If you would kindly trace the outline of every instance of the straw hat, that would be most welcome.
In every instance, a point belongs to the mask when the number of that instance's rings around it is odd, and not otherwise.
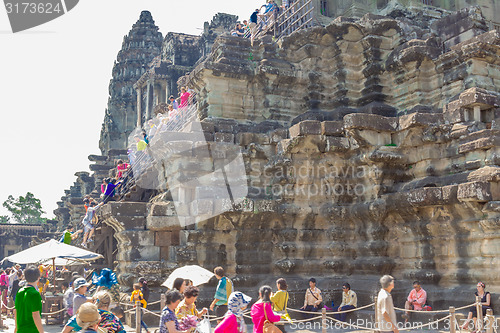
[[[78,310],[76,317],[77,324],[81,327],[85,329],[93,326],[97,324],[100,320],[100,315],[98,309],[96,305],[91,303],[83,303]]]

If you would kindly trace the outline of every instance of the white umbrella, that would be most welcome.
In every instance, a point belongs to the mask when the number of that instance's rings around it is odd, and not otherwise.
[[[73,246],[52,239],[47,242],[37,245],[3,259],[1,263],[7,260],[14,263],[23,264],[37,263],[49,260],[54,260],[58,258],[67,259],[73,259],[87,261],[95,260],[103,257],[102,255],[80,248]]]
[[[178,278],[189,279],[193,281],[193,285],[196,286],[207,283],[215,274],[206,269],[197,265],[188,265],[176,269],[171,273],[167,279],[162,285],[168,288],[173,288],[174,279]]]

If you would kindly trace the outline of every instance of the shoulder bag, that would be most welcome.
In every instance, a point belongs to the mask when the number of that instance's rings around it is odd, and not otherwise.
[[[263,329],[263,333],[282,333],[280,329],[278,327],[268,320],[266,311],[265,306],[266,303],[263,303],[263,309],[266,320],[264,322]]]

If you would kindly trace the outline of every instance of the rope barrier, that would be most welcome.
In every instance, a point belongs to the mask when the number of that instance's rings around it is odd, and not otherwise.
[[[419,313],[430,313],[428,314],[437,313],[445,313],[449,312],[449,309],[445,310],[433,310],[429,311],[421,310],[416,310],[404,309],[396,307],[393,308],[396,310],[408,312]],[[468,308],[477,304],[478,303],[473,303],[471,304],[460,308],[456,308],[455,311],[463,309]]]
[[[330,314],[331,315],[345,313],[353,312],[357,311],[371,307],[375,305],[375,303],[373,303],[360,307],[352,309],[339,311],[335,312],[326,312],[326,314]],[[301,313],[310,314],[314,314],[318,313],[321,309],[318,308],[318,311],[312,312],[314,311],[307,311],[296,309],[288,308],[285,310]]]
[[[15,307],[9,308],[3,301],[2,299],[1,301],[1,306],[7,309],[7,310],[11,310],[15,309]]]
[[[161,313],[159,314],[156,312],[151,311],[145,308],[143,308],[144,312],[153,314],[154,315],[160,318],[161,317]]]
[[[62,309],[55,312],[47,313],[42,313],[42,315],[52,315],[60,313],[66,310],[65,308]]]

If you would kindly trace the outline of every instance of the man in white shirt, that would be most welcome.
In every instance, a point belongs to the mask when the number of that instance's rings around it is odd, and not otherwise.
[[[394,278],[389,275],[385,275],[380,279],[380,283],[382,287],[378,294],[376,308],[378,315],[377,325],[376,330],[383,332],[390,332],[399,333],[397,326],[396,316],[394,308],[393,301],[392,297],[390,293],[394,287]]]

